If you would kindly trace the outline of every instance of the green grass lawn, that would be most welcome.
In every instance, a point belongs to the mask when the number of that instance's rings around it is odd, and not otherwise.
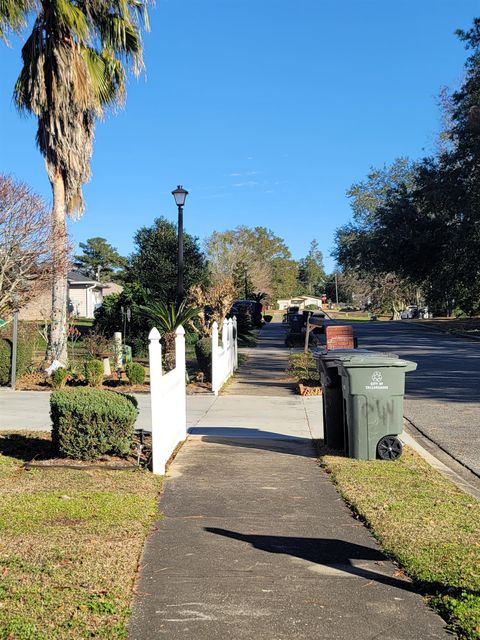
[[[365,522],[387,553],[398,561],[424,594],[428,596],[430,603],[449,623],[450,629],[463,639],[476,640],[480,639],[480,502],[462,491],[436,471],[414,452],[406,448],[402,457],[395,462],[373,461],[361,461],[324,454],[321,461],[346,501]]]
[[[47,454],[50,446],[50,434],[8,435],[4,431],[0,435],[0,640],[42,640],[100,638],[117,639],[126,637],[135,575],[144,540],[154,518],[159,516],[157,506],[162,480],[146,471],[125,471],[53,469],[22,469],[24,460]]]

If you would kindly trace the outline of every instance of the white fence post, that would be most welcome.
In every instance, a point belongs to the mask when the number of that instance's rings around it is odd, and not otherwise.
[[[175,449],[187,436],[186,419],[186,369],[185,346],[185,331],[180,325],[175,332],[175,359],[176,365],[174,369],[162,375],[162,350],[160,340],[160,334],[156,328],[152,329],[149,335],[150,393],[151,407],[152,450],[152,473],[164,475],[166,464]]]
[[[186,414],[186,362],[185,339],[185,331],[182,325],[179,325],[176,330],[175,334],[176,364],[176,370],[179,376],[178,385],[179,400],[178,404],[179,420],[184,426],[179,435],[182,441],[187,437]]]
[[[149,360],[150,382],[151,416],[152,440],[152,469],[154,474],[163,474],[165,471],[165,467],[161,460],[160,449],[156,440],[160,438],[161,420],[161,389],[162,367],[162,349],[160,341],[160,333],[156,328],[152,328],[149,334]]]
[[[216,396],[223,384],[227,381],[237,368],[238,360],[236,330],[236,319],[225,319],[222,328],[222,347],[219,346],[218,323],[214,322],[212,326],[212,391]]]
[[[219,346],[218,342],[219,338],[218,333],[218,324],[215,320],[212,326],[212,350],[211,357],[212,361],[211,368],[211,372],[212,390],[216,396],[218,394],[219,387],[218,382],[218,362]]]
[[[222,346],[225,354],[228,348],[228,320],[224,319],[222,327]]]
[[[235,315],[232,320],[233,339],[234,355],[234,370],[236,371],[238,368],[238,346],[237,323],[237,319]]]
[[[229,375],[232,375],[234,370],[234,356],[233,333],[233,322],[230,317],[227,321],[228,348],[228,365]]]

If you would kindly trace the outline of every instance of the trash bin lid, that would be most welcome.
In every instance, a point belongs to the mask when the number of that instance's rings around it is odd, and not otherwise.
[[[352,357],[380,357],[392,359],[398,359],[398,355],[393,353],[378,352],[366,349],[340,348],[331,350],[321,349],[312,353],[314,359],[326,361],[337,361],[335,360],[343,361],[352,359]]]
[[[408,371],[412,371],[417,368],[417,364],[411,361],[400,359],[396,354],[377,353],[373,353],[345,356],[338,358],[339,365],[345,368],[353,368],[400,367],[405,369]]]

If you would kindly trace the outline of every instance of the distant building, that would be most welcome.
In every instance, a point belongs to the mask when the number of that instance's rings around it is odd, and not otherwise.
[[[69,313],[82,318],[93,319],[95,310],[102,306],[104,296],[113,293],[120,293],[124,288],[115,283],[101,283],[85,275],[78,271],[70,271],[67,276],[68,284],[68,309]],[[50,316],[51,310],[51,291],[47,290],[28,303],[20,312],[19,317],[23,320],[40,320]]]
[[[323,305],[321,296],[304,295],[298,296],[288,299],[281,299],[277,300],[277,305],[280,310],[285,310],[292,306],[297,306],[301,309],[304,309],[309,306],[314,306],[319,309],[321,309]]]

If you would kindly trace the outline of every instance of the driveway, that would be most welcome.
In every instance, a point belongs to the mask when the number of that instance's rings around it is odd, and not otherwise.
[[[422,325],[402,321],[396,322],[353,322],[359,347],[383,351],[391,351],[418,363],[417,371],[407,375],[406,388],[405,415],[423,433],[451,455],[478,475],[480,474],[480,342],[451,336]]]

